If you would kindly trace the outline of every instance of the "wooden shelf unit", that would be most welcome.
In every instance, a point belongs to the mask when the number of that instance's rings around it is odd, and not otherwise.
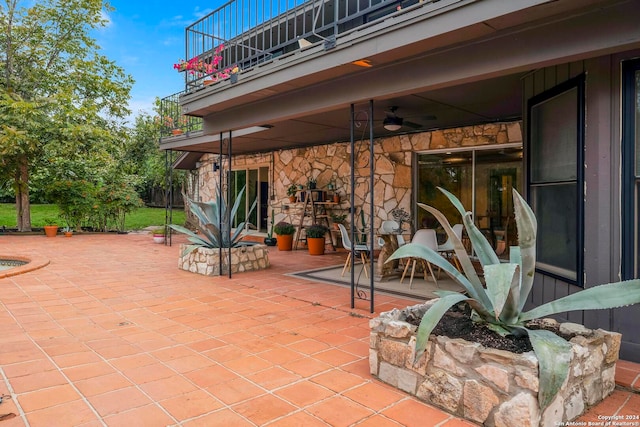
[[[332,225],[330,219],[329,210],[338,204],[324,200],[323,196],[325,192],[319,189],[312,190],[300,190],[297,195],[298,205],[296,214],[299,216],[294,244],[294,249],[297,249],[299,241],[306,241],[306,235],[305,231],[306,227],[315,224],[323,225],[327,228],[329,236],[329,242],[331,249],[335,251],[335,246],[333,242],[333,237],[331,233]]]

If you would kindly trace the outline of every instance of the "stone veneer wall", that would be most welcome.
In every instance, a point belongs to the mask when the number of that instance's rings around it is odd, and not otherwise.
[[[477,343],[440,336],[430,336],[425,353],[416,364],[412,364],[415,353],[415,332],[417,327],[404,321],[410,311],[419,319],[434,300],[427,303],[383,313],[370,321],[370,372],[381,380],[455,415],[489,426],[505,427],[522,426],[558,426],[578,417],[586,409],[608,396],[615,389],[615,364],[618,358],[621,334],[600,330],[590,330],[575,324],[560,324],[560,332],[574,337],[570,340],[573,350],[569,377],[552,403],[541,414],[537,400],[538,388],[538,361],[534,352],[519,354],[484,347]],[[554,319],[544,319],[548,323],[558,324]]]
[[[375,199],[374,216],[374,229],[378,228],[383,220],[390,219],[388,215],[393,209],[402,208],[411,213],[412,168],[412,153],[440,149],[447,149],[516,143],[522,143],[521,121],[480,125],[400,135],[376,140],[374,146],[374,195]],[[346,197],[350,194],[350,143],[341,142],[304,148],[281,150],[270,153],[235,156],[232,162],[234,168],[272,165],[272,189],[275,199],[269,202],[278,214],[282,206],[288,204],[287,189],[292,183],[306,185],[309,178],[316,178],[318,188],[324,188],[332,181],[342,197],[341,207],[348,208]],[[366,206],[369,194],[369,144],[366,140],[356,142],[355,206]],[[199,194],[202,201],[212,200],[218,179],[218,173],[213,171],[212,164],[214,159],[212,155],[205,155],[201,160],[202,165],[199,176]],[[368,207],[364,211],[368,222]]]
[[[268,250],[266,245],[251,245],[232,248],[231,253],[231,257],[232,273],[237,273],[254,270],[267,269],[270,265],[268,255]],[[191,272],[209,276],[217,276],[221,275],[219,264],[219,249],[198,248],[190,253],[179,258],[178,263],[178,268]],[[228,258],[226,250],[223,254],[223,270],[222,274],[226,274],[226,269]],[[180,249],[180,253],[184,253],[185,249],[190,245],[185,244],[181,244]]]

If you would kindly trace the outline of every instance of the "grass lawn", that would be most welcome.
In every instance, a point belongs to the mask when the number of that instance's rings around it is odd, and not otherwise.
[[[165,208],[152,208],[144,207],[136,210],[126,215],[125,226],[127,230],[136,230],[145,228],[149,226],[162,226],[165,222]],[[45,218],[58,217],[58,210],[55,205],[45,204],[31,204],[31,221],[33,227],[43,227]],[[17,224],[16,221],[16,215],[15,204],[3,203],[0,206],[0,227],[15,228]],[[185,220],[185,212],[181,209],[173,209],[173,223],[183,225]],[[64,226],[61,220],[59,225]]]

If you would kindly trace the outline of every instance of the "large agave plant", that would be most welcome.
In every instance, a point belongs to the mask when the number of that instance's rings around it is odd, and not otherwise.
[[[510,259],[508,263],[500,261],[487,240],[473,222],[470,212],[466,212],[462,204],[454,195],[440,188],[460,213],[469,238],[483,268],[486,288],[482,284],[462,243],[456,236],[446,217],[435,208],[422,204],[417,204],[435,216],[446,231],[453,244],[464,274],[455,269],[451,263],[434,251],[422,245],[408,243],[397,250],[387,261],[408,257],[418,257],[438,266],[466,289],[466,294],[446,291],[435,292],[440,297],[427,312],[421,321],[417,333],[415,363],[424,352],[429,336],[445,312],[455,304],[464,301],[474,310],[474,320],[486,323],[489,328],[503,335],[511,334],[518,335],[527,334],[539,361],[539,398],[541,409],[545,408],[551,403],[568,375],[571,356],[571,344],[551,331],[540,329],[529,329],[525,326],[531,320],[563,312],[579,310],[616,308],[640,302],[640,280],[632,280],[593,287],[539,306],[529,311],[522,311],[533,284],[535,263],[537,222],[531,209],[518,192],[514,190],[514,210],[518,230],[519,246],[510,247]]]
[[[245,188],[243,187],[236,198],[233,206],[229,206],[223,199],[219,188],[216,189],[216,200],[209,202],[197,202],[187,198],[190,210],[198,219],[200,224],[197,227],[199,235],[186,228],[178,225],[171,225],[171,228],[188,236],[188,240],[193,243],[187,247],[182,255],[183,257],[199,247],[208,248],[232,248],[240,245],[240,240],[244,233],[245,222],[238,224],[236,228],[231,234],[229,239],[229,230],[227,227],[230,218],[234,218],[239,207]],[[256,205],[257,199],[253,204],[248,215],[250,215]]]

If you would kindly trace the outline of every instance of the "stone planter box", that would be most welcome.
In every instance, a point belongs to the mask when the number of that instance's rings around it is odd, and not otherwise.
[[[381,380],[454,415],[488,426],[508,427],[519,426],[550,426],[565,425],[611,393],[615,386],[615,364],[618,358],[621,335],[603,330],[591,330],[575,324],[561,324],[561,332],[581,333],[570,339],[573,350],[569,377],[552,403],[541,413],[538,401],[538,361],[533,351],[521,354],[487,348],[477,343],[440,336],[431,336],[424,354],[415,365],[411,365],[415,354],[415,334],[417,327],[405,321],[408,311],[423,312],[429,308],[429,303],[383,313],[370,321],[370,372]]]
[[[265,269],[270,266],[267,246],[258,244],[233,248],[231,250],[231,272],[234,273]],[[179,268],[191,272],[209,276],[216,276],[221,275],[219,267],[219,249],[213,249],[199,248],[184,256],[179,258],[178,265]],[[226,249],[223,252],[223,269],[222,274],[227,274],[228,253]],[[181,244],[179,253],[183,253],[188,245]]]

